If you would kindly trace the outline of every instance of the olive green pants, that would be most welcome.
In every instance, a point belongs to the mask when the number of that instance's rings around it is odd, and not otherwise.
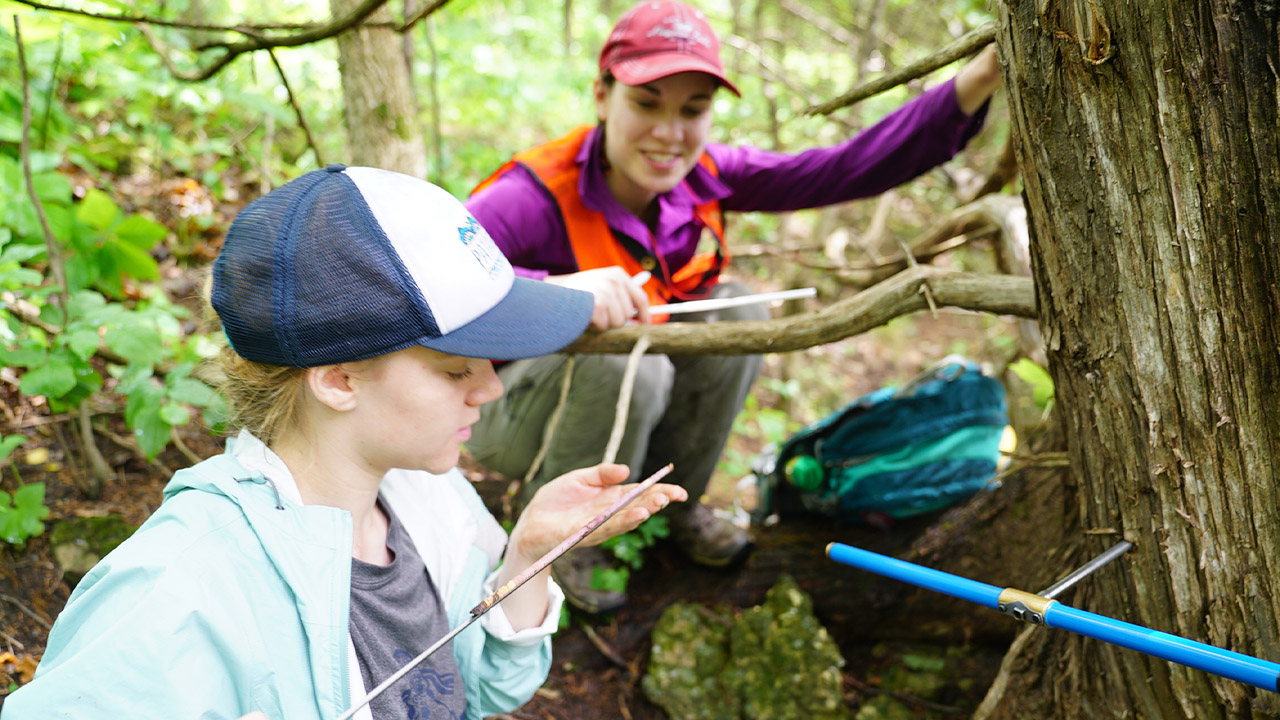
[[[623,436],[616,461],[632,468],[631,481],[642,479],[669,462],[675,465],[670,481],[685,486],[693,503],[702,495],[726,443],[733,423],[762,365],[759,355],[709,356],[644,355],[640,361]],[[497,369],[506,389],[501,399],[485,405],[467,448],[480,463],[511,478],[523,478],[543,443],[548,423],[558,402],[567,356],[559,354],[508,363]],[[583,354],[576,356],[569,394],[546,456],[533,481],[523,488],[522,497],[526,502],[543,483],[572,470],[600,463],[613,426],[627,355]],[[672,321],[701,322],[769,319],[768,311],[759,304],[676,317]],[[740,296],[750,292],[743,284],[729,282],[716,286],[710,297]]]

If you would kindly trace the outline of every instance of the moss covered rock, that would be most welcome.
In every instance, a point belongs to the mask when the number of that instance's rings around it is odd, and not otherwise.
[[[648,697],[674,718],[724,719],[805,717],[820,720],[849,718],[851,714],[843,698],[840,669],[845,663],[834,642],[813,614],[811,599],[786,575],[767,594],[765,603],[732,619],[726,612],[714,613],[695,605],[677,604],[668,609],[655,627],[649,669],[641,685]]]

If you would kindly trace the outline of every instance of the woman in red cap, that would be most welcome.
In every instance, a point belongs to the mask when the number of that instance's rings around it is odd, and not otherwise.
[[[708,143],[714,94],[721,87],[739,95],[723,71],[717,38],[702,12],[681,2],[641,2],[621,17],[602,49],[594,92],[598,123],[518,154],[476,189],[467,205],[521,275],[587,291],[596,297],[591,327],[605,330],[631,321],[652,322],[649,305],[747,293],[745,286],[718,278],[728,258],[721,217],[724,211],[792,211],[877,195],[951,158],[981,128],[987,101],[1001,81],[993,47],[986,48],[951,81],[927,91],[873,127],[836,146],[788,154]],[[669,516],[676,542],[694,561],[713,566],[728,564],[747,547],[747,534],[695,501],[705,488],[760,365],[759,356],[648,356],[642,359],[619,457],[638,478],[670,461],[694,502]],[[545,424],[557,404],[565,356],[554,355],[506,364],[498,371],[508,389],[503,399],[486,406],[468,448],[482,463],[509,476],[524,476],[541,446]],[[609,436],[626,357],[587,354],[576,360],[570,393],[553,442],[528,493],[548,478],[600,462]],[[570,553],[552,568],[571,603],[590,612],[617,609],[626,596],[591,587],[592,568],[608,561],[603,551],[594,548]],[[767,311],[751,306],[718,313],[680,316],[683,321],[766,319]]]

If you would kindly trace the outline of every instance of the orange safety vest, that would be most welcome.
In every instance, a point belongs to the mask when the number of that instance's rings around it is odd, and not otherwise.
[[[580,271],[620,265],[630,276],[647,269],[653,275],[644,287],[652,305],[705,296],[730,258],[723,234],[723,219],[718,200],[694,206],[695,218],[712,231],[718,245],[715,250],[697,254],[686,264],[672,272],[652,249],[656,244],[650,235],[650,249],[614,234],[607,224],[604,214],[587,208],[577,191],[581,170],[575,159],[592,128],[584,125],[560,138],[519,153],[476,187],[472,194],[478,192],[517,165],[525,167],[555,201],[565,226],[574,256]],[[710,156],[704,152],[698,163],[718,177],[718,170]]]

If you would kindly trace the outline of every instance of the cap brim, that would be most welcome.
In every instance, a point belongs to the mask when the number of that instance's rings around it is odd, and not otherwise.
[[[569,289],[543,282],[517,277],[511,289],[503,300],[478,318],[443,336],[421,340],[420,345],[437,351],[454,355],[499,360],[512,360],[541,356],[556,352],[576,340],[586,329],[592,316],[594,298],[591,293]]]
[[[656,53],[617,61],[607,69],[619,81],[627,85],[641,85],[671,75],[682,72],[701,72],[711,75],[723,86],[735,95],[741,97],[741,93],[725,76],[723,69],[703,59],[684,53]]]

